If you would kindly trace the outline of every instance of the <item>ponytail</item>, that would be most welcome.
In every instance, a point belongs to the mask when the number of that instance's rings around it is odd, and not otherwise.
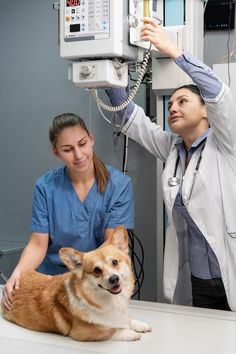
[[[98,187],[98,189],[100,193],[104,193],[108,182],[110,177],[109,171],[107,169],[104,163],[97,157],[95,153],[93,155],[94,169],[95,177]]]

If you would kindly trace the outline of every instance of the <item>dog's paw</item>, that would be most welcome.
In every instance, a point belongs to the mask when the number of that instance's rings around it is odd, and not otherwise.
[[[135,341],[140,339],[141,337],[141,335],[135,331],[131,329],[118,329],[114,334],[111,339],[113,340],[122,341]]]
[[[143,322],[137,320],[131,319],[130,322],[130,328],[135,331],[141,333],[147,332],[151,332],[152,331],[151,327],[147,324]]]

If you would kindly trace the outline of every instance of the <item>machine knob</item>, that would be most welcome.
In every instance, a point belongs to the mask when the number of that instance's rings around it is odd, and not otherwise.
[[[85,65],[84,64],[81,68],[80,75],[84,78],[86,78],[91,74],[92,70],[91,66]]]

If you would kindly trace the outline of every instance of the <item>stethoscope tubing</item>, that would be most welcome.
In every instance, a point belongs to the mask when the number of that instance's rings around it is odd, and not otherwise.
[[[180,185],[181,181],[181,179],[177,177],[176,176],[178,167],[180,160],[180,155],[179,152],[175,163],[174,175],[168,179],[168,183],[169,187],[174,187]],[[189,198],[187,199],[190,199],[195,181],[196,179],[197,173],[199,169],[202,158],[202,154],[205,147],[207,137],[201,143],[200,145],[203,145],[199,156],[198,158],[194,172],[193,181],[191,188]]]

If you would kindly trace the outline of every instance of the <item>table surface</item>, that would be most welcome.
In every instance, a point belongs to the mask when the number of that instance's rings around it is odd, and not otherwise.
[[[108,341],[100,342],[79,342],[67,337],[55,334],[37,332],[25,329],[5,320],[0,312],[0,353],[3,354],[55,354],[129,354],[142,354],[146,353],[165,354],[236,354],[236,312],[231,312],[202,309],[182,306],[140,301],[131,301],[130,306],[130,313],[132,317],[148,323],[152,328],[152,332],[143,334],[141,340],[133,342]]]

